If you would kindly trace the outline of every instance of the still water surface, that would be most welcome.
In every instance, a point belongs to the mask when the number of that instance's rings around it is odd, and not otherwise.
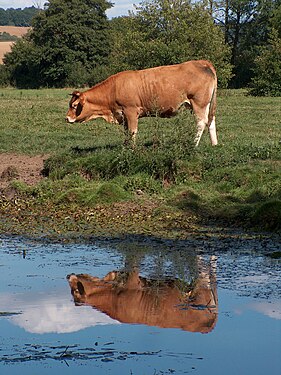
[[[125,240],[101,240],[88,244],[66,244],[3,236],[0,239],[0,375],[22,374],[123,374],[145,375],[172,374],[264,374],[279,375],[281,371],[281,260],[271,259],[268,254],[281,249],[277,240],[228,237],[221,239],[215,237],[211,239],[201,238],[183,242],[154,240],[142,238],[132,238]]]

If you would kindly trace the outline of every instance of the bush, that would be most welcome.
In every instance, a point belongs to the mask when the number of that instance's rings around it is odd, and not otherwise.
[[[277,31],[273,29],[269,39],[269,42],[267,46],[261,48],[260,56],[255,60],[254,77],[251,83],[250,94],[257,96],[281,96],[281,39],[278,35]]]
[[[118,71],[114,71],[111,67],[103,65],[102,66],[98,66],[92,70],[88,77],[88,84],[89,86],[93,86],[98,83],[104,80],[113,74],[117,72]]]
[[[67,77],[65,83],[66,86],[73,87],[80,87],[87,86],[89,81],[89,73],[85,67],[83,66],[81,62],[75,62],[70,65],[67,73]]]
[[[10,85],[10,73],[9,71],[5,65],[0,65],[0,87],[6,87]]]
[[[142,69],[155,66],[175,64],[194,59],[207,59],[213,62],[217,70],[219,82],[221,87],[226,87],[231,75],[232,68],[229,62],[230,58],[230,49],[224,42],[224,38],[220,28],[216,26],[213,19],[200,2],[175,1],[170,0],[166,1],[155,0],[153,1],[143,1],[136,9],[136,13],[131,13],[129,17],[122,17],[111,20],[112,36],[112,43],[110,59],[110,66],[116,66],[118,70],[129,69]]]

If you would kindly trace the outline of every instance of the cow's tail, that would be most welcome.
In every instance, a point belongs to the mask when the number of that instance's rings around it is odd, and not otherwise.
[[[210,127],[211,124],[215,116],[217,103],[217,78],[215,77],[213,90],[210,102],[210,104],[208,116],[208,126]]]
[[[215,118],[217,99],[217,78],[215,74],[215,76],[213,90],[210,102],[208,117],[208,124],[209,132],[211,143],[214,147],[218,143],[216,129]]]

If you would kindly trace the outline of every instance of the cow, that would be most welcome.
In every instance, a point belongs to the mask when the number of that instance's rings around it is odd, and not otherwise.
[[[66,119],[67,123],[84,122],[101,117],[110,123],[123,124],[126,132],[134,142],[138,129],[138,118],[156,115],[162,117],[170,117],[176,115],[182,107],[192,110],[197,121],[197,132],[194,145],[198,146],[204,129],[208,126],[211,141],[212,145],[218,145],[215,121],[217,82],[217,75],[214,67],[209,61],[201,60],[194,60],[179,64],[157,67],[135,71],[131,70],[120,72],[111,76],[102,82],[83,92],[77,91],[72,92]]]
[[[180,280],[175,279],[163,280],[154,280],[146,278],[140,276],[138,269],[130,271],[112,271],[102,278],[94,277],[87,274],[71,274],[67,276],[70,288],[76,305],[86,304],[106,314],[112,318],[124,323],[136,324],[143,324],[165,328],[178,328],[186,331],[206,333],[210,332],[216,324],[218,312],[218,307],[216,285],[213,279],[211,279],[209,274],[202,273],[193,285],[187,285]]]

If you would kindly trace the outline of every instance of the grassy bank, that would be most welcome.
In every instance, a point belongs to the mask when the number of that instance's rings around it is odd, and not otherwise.
[[[281,215],[281,142],[280,122],[281,114],[281,98],[255,98],[247,96],[243,91],[224,91],[219,93],[217,119],[219,146],[211,147],[208,135],[204,134],[198,149],[193,148],[194,120],[191,114],[183,114],[170,120],[154,118],[140,120],[138,141],[135,150],[123,147],[123,127],[108,124],[101,120],[86,124],[68,125],[63,122],[68,103],[68,90],[20,90],[6,89],[0,91],[0,109],[3,117],[0,126],[0,152],[49,155],[44,168],[45,178],[38,185],[30,187],[16,181],[11,182],[14,193],[12,199],[3,194],[1,204],[3,230],[14,230],[20,225],[25,230],[78,233],[138,233],[159,234],[171,237],[183,236],[188,232],[195,230],[198,225],[215,221],[228,225],[241,225],[267,230],[280,231]]]

